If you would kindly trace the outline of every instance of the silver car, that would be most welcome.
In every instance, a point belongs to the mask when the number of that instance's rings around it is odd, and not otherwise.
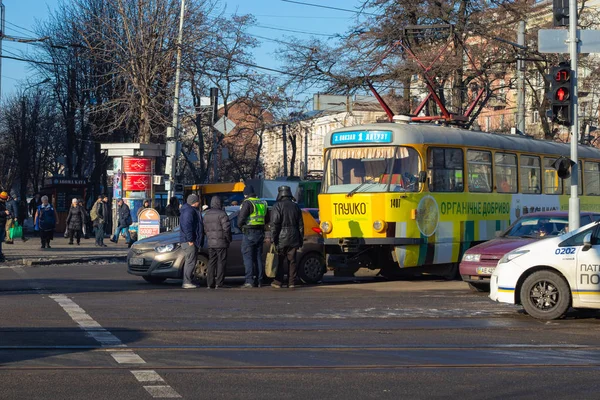
[[[184,254],[179,245],[180,237],[179,229],[164,233],[135,242],[130,249],[127,257],[128,273],[139,276],[151,283],[161,283],[168,279],[182,279],[184,260]],[[323,254],[324,248],[320,229],[316,221],[307,211],[303,211],[303,217],[305,234],[303,247],[297,252],[298,270],[298,276],[304,283],[316,283],[321,280],[326,270]],[[245,273],[241,249],[243,235],[237,226],[237,219],[240,209],[239,205],[225,208],[231,222],[232,232],[232,242],[229,248],[227,261],[226,276],[244,276]],[[208,261],[208,248],[203,248],[199,251],[198,263],[193,275],[196,283],[204,283],[206,276]],[[263,255],[265,256],[271,244],[270,232],[266,231]]]

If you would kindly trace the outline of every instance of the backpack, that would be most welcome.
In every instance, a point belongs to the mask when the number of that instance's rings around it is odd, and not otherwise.
[[[98,204],[99,203],[95,203],[91,210],[90,211],[90,217],[91,221],[95,221],[99,218],[97,210]]]

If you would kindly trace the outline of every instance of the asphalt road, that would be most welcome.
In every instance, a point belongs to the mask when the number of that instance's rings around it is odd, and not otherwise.
[[[483,294],[470,293],[465,283],[426,278],[418,280],[388,282],[371,278],[341,279],[327,277],[323,285],[300,287],[294,290],[265,287],[260,289],[182,290],[178,281],[155,286],[127,274],[123,264],[100,264],[39,267],[0,268],[0,399],[150,399],[154,398],[217,399],[323,399],[425,399],[429,398],[484,399],[517,398],[598,398],[600,357],[598,312],[570,312],[563,321],[539,322],[522,313],[519,307],[494,303]],[[228,279],[228,284],[241,285],[241,279]]]

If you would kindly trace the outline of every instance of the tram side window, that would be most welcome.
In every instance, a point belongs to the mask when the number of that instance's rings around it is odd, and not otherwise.
[[[463,153],[461,149],[445,148],[430,148],[428,151],[428,162],[429,190],[432,192],[463,192],[464,188],[463,175],[464,166],[463,159]]]
[[[537,194],[541,193],[540,157],[520,155],[520,170],[521,192],[531,194]]]
[[[557,170],[553,166],[553,165],[557,158],[552,158],[544,157],[544,194],[554,194],[558,195],[562,194],[563,188],[563,184],[562,180],[558,176]]]
[[[518,193],[517,174],[517,156],[514,154],[496,152],[495,155],[495,176],[497,187],[497,193]]]
[[[583,162],[579,161],[578,166],[578,175],[579,179],[578,180],[579,184],[578,185],[578,193],[579,195],[583,195],[583,187],[582,182],[583,184],[582,175],[582,163]],[[570,195],[571,191],[571,178],[567,178],[564,183],[565,187],[565,191],[567,195]]]
[[[476,192],[487,193],[492,192],[492,171],[491,152],[485,151],[467,150],[467,157],[468,178],[469,192]]]
[[[585,187],[585,195],[600,195],[600,163],[590,162],[586,161],[584,169]]]

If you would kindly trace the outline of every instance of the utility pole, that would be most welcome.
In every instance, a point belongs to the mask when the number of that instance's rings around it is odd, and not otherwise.
[[[572,120],[570,148],[570,157],[574,164],[571,171],[571,192],[569,200],[569,231],[572,231],[580,227],[580,201],[578,194],[579,177],[578,172],[579,167],[578,160],[579,127],[578,118],[578,92],[577,88],[578,82],[578,51],[577,24],[578,20],[577,9],[577,0],[569,0],[569,49],[571,61],[571,73],[570,77],[571,81],[572,114]]]
[[[288,175],[287,154],[287,133],[286,128],[287,130],[287,126],[286,124],[282,124],[282,132],[283,152],[283,156],[284,176],[287,177]]]
[[[524,136],[525,132],[525,62],[522,56],[517,60],[517,72],[518,76],[517,87],[517,131]],[[525,30],[526,28],[525,21],[519,21],[517,41],[520,46],[525,46]]]
[[[219,178],[218,173],[218,151],[218,143],[217,130],[215,127],[215,125],[218,120],[218,88],[210,88],[210,94],[212,109],[211,123],[211,127],[213,134],[213,146],[212,150],[213,164],[213,182],[217,183]]]
[[[5,7],[2,0],[0,0],[0,54],[0,100],[2,96],[1,86],[2,76],[2,45],[3,39],[5,35]]]
[[[305,128],[304,143],[304,164],[305,168],[304,169],[304,178],[305,180],[308,174],[308,142],[309,128],[307,127]]]
[[[185,0],[181,0],[181,4],[178,39],[177,46],[177,56],[175,80],[175,88],[173,114],[172,127],[167,129],[167,157],[165,169],[169,176],[169,184],[170,182],[168,193],[169,199],[174,196],[175,186],[174,180],[176,173],[177,147],[177,132],[179,124],[179,103],[180,81],[181,57],[182,38],[185,9]]]

